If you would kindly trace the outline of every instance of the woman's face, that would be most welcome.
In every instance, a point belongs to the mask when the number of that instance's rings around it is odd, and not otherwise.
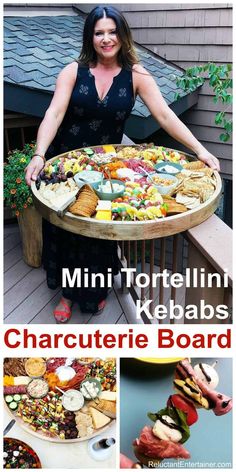
[[[121,47],[121,43],[117,35],[117,31],[116,24],[113,19],[109,18],[102,18],[96,22],[94,29],[93,41],[93,45],[97,55],[103,59],[112,59],[116,57]]]

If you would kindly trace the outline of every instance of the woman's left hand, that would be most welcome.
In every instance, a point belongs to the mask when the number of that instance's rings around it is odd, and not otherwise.
[[[208,165],[210,167],[215,170],[220,171],[220,164],[218,159],[213,155],[206,150],[203,150],[197,153],[197,155],[198,159],[202,161]]]

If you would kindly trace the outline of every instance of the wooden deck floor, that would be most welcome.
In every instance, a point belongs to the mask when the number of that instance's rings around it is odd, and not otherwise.
[[[22,257],[22,250],[18,226],[17,224],[5,226],[4,237],[4,322],[7,324],[54,324],[55,322],[52,312],[60,298],[60,289],[56,290],[52,290],[47,287],[46,280],[45,271],[41,268],[34,269],[25,264]],[[92,313],[84,315],[81,313],[78,306],[74,305],[73,310],[73,314],[70,320],[70,324],[122,324],[143,323],[136,320],[136,307],[129,293],[123,293],[121,289],[120,275],[115,278],[115,284],[107,299],[107,303],[103,312],[100,316],[96,316]],[[178,290],[176,302],[182,305],[184,304],[185,288]],[[171,296],[170,289],[164,289],[164,304],[167,304]],[[154,307],[158,302],[158,289],[154,289]],[[149,270],[147,265],[146,269],[148,274]],[[157,266],[154,270],[158,271]],[[153,323],[157,323],[156,319]]]

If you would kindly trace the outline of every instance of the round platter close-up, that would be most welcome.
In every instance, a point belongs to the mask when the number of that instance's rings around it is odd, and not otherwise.
[[[38,363],[38,368],[40,358],[5,358],[4,363],[4,376],[3,380],[4,390],[4,405],[9,415],[14,418],[20,427],[37,438],[56,443],[72,443],[85,441],[99,435],[110,428],[114,424],[116,416],[116,363],[114,358],[98,359],[91,360],[90,363],[80,362],[80,358],[45,358],[45,371],[42,377],[36,375],[36,367],[34,371],[35,377],[25,368],[27,361],[32,360],[31,365]]]
[[[42,467],[40,460],[36,452],[32,449],[33,448],[21,440],[9,437],[4,437],[3,449],[4,449],[3,456],[4,454],[4,463],[3,468],[23,468],[38,469]]]
[[[36,183],[32,183],[31,187],[35,206],[43,217],[51,223],[70,232],[90,237],[111,240],[139,240],[159,238],[185,231],[201,223],[210,217],[216,210],[219,205],[222,185],[219,173],[210,169],[191,155],[178,151],[158,146],[144,145],[134,145],[130,146],[118,145],[109,145],[78,149],[57,156],[46,162],[46,169]],[[59,202],[66,203],[66,195],[63,195],[63,190],[68,184],[68,178],[76,186],[80,180],[80,186],[68,193],[68,197],[78,195],[86,185],[99,202],[106,200],[101,206],[101,214],[113,216],[97,218],[97,213],[90,216],[80,216],[68,210],[62,215],[59,210]],[[100,200],[101,194],[98,190],[98,184],[95,180],[90,182],[83,180],[87,170],[101,173],[109,185],[110,178],[120,187],[113,190],[116,197],[113,202],[109,195]],[[158,173],[162,161],[167,170],[171,170],[171,163],[176,169],[175,179],[166,172]],[[56,190],[59,196],[57,202],[52,193]],[[80,177],[80,172],[85,172],[82,181]],[[122,186],[126,187],[122,197]],[[168,187],[163,185],[163,181],[168,183]],[[91,201],[90,192],[87,201]],[[184,168],[180,172],[179,167]],[[117,178],[121,185],[117,184]],[[136,194],[141,191],[140,195]]]

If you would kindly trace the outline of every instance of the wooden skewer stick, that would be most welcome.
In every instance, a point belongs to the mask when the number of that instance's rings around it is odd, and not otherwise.
[[[55,388],[60,391],[63,395],[67,396],[71,396],[66,392],[62,390],[62,389],[57,386]]]
[[[109,168],[107,166],[106,169],[105,169],[108,175],[108,177],[111,187],[112,193],[114,193],[114,190],[111,178],[111,172]]]

